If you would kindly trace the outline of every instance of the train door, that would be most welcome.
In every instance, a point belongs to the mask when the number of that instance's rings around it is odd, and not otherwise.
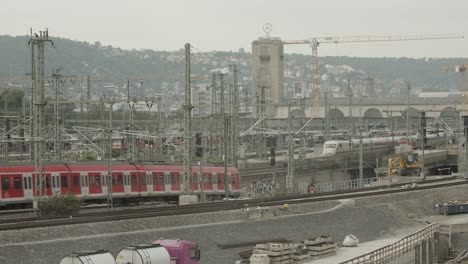
[[[33,199],[32,184],[32,175],[29,173],[25,174],[24,175],[24,196],[26,200],[31,200]]]
[[[153,192],[164,192],[165,190],[165,180],[164,173],[162,172],[152,172],[153,182]]]
[[[125,189],[124,184],[124,174],[121,172],[117,172],[112,174],[112,184],[113,184],[112,188],[112,192],[115,193],[124,193]]]
[[[72,184],[70,180],[70,173],[60,173],[59,176],[60,180],[60,184],[61,188],[60,187],[61,192],[59,192],[63,195],[72,192]]]
[[[5,199],[18,198],[23,198],[24,196],[23,178],[22,174],[10,174],[8,175],[4,175],[0,176],[1,180],[1,198]]]
[[[238,191],[240,190],[240,186],[239,175],[238,173],[231,173],[231,190],[235,190]]]
[[[61,192],[60,183],[59,174],[57,173],[52,173],[51,177],[52,183],[52,193],[55,194],[60,194]]]
[[[148,181],[147,182],[146,172],[141,172],[141,171],[137,173],[138,177],[138,182],[139,190],[140,194],[142,192],[146,193],[148,189],[147,187]]]
[[[41,186],[42,188],[42,194],[47,196],[51,196],[52,194],[51,178],[51,174],[49,173],[45,173],[42,178],[42,181],[40,176],[35,174],[33,174],[33,181],[34,183],[33,188],[33,192],[35,196],[40,196],[41,194]]]
[[[147,192],[147,188],[146,173],[144,172],[140,172],[136,171],[138,172],[130,172],[131,190],[131,192],[139,193],[140,194],[142,192]]]
[[[60,181],[60,186],[61,194],[74,193],[72,194],[80,195],[81,193],[81,189],[80,174],[78,173],[73,173],[68,172],[64,173],[60,173],[59,177]]]
[[[146,182],[146,188],[148,193],[152,193],[153,192],[153,188],[151,187],[153,186],[152,179],[153,181],[151,172],[145,172]]]
[[[163,191],[167,192],[170,192],[171,190],[171,180],[170,173],[168,172],[164,172],[164,174],[165,182],[164,180],[165,186],[165,190]]]
[[[89,185],[88,176],[87,172],[82,172],[80,175],[81,185],[82,195],[84,196],[89,195]]]
[[[101,173],[99,172],[89,172],[88,174],[89,190],[89,194],[94,196],[97,195],[102,194],[102,188],[101,177]]]
[[[131,190],[130,180],[130,176],[129,176],[128,172],[124,172],[123,174],[124,186],[124,193],[126,194],[130,194]]]
[[[206,191],[213,191],[213,173],[211,172],[203,172],[204,181],[203,182],[203,190]]]
[[[170,190],[174,192],[174,191],[179,192],[181,190],[180,179],[180,172],[170,172],[171,183],[171,188]]]
[[[69,182],[71,186],[71,192],[77,195],[80,195],[81,193],[81,187],[80,178],[80,174],[75,172],[76,173],[70,173],[68,174],[70,182]]]
[[[194,172],[193,171],[192,189],[192,190],[197,191],[199,190],[199,184],[201,184],[200,179],[200,175],[199,177],[200,172],[198,171]]]
[[[219,191],[223,191],[225,187],[224,180],[224,175],[226,174],[219,172],[215,175],[217,175],[217,190]]]

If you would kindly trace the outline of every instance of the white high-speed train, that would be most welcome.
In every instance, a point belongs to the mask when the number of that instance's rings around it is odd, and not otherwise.
[[[406,144],[413,145],[414,149],[420,146],[420,140],[419,136],[409,136],[409,142],[406,142],[406,136],[396,136],[394,137],[368,138],[362,138],[362,143],[363,153],[366,155],[372,154],[373,155],[379,155],[387,153],[393,153],[395,150],[395,146]],[[325,142],[323,148],[322,156],[334,156],[342,154],[358,154],[360,141],[359,139],[354,139],[350,140],[334,140]],[[440,133],[438,134],[431,134],[427,135],[427,141],[426,148],[431,148],[444,143],[446,138],[444,133]]]

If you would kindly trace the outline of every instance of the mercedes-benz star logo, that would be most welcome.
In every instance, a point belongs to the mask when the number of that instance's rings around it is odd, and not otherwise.
[[[270,23],[266,23],[263,25],[263,29],[265,33],[269,34],[272,30],[272,25]]]

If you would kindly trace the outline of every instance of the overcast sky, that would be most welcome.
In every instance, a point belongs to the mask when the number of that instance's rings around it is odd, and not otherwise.
[[[200,51],[220,50],[227,51],[243,48],[250,52],[252,41],[265,34],[261,28],[266,21],[273,25],[272,35],[285,40],[303,39],[316,36],[389,35],[456,34],[465,35],[468,27],[468,1],[464,0],[236,0],[230,1],[220,0],[40,0],[1,0],[0,35],[26,35],[31,27],[35,30],[49,28],[49,35],[91,42],[100,41],[105,45],[111,45],[127,49],[135,49],[147,48],[157,50],[174,50],[183,48],[185,42],[189,42]],[[416,57],[468,57],[468,36],[463,39],[381,43],[335,44],[323,44],[319,49],[319,56]],[[286,46],[285,53],[309,53],[310,49],[306,46]]]

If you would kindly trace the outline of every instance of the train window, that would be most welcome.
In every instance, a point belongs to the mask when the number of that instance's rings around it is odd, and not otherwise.
[[[28,188],[28,183],[27,179],[29,178],[25,177],[24,178],[24,189],[27,190]]]
[[[75,176],[77,175],[73,176],[73,184],[75,187],[79,187],[79,176]]]
[[[218,174],[217,181],[218,179],[217,184],[222,184],[222,179],[224,175]]]
[[[10,188],[10,179],[8,178],[2,178],[2,190],[9,190]]]
[[[61,186],[65,188],[69,187],[68,186],[68,176],[66,175],[62,175],[61,178]]]
[[[232,174],[231,177],[231,184],[236,184],[236,180],[237,176],[236,174]]]
[[[122,185],[123,181],[123,176],[121,175],[113,175],[113,180],[116,180],[114,181],[115,185]]]
[[[146,178],[144,174],[141,174],[140,177],[140,185],[146,185]]]
[[[93,177],[94,183],[94,185],[97,187],[101,186],[100,185],[100,176],[95,176]]]
[[[103,175],[102,178],[102,186],[107,186],[108,184],[108,176],[107,175]]]
[[[55,188],[56,188],[56,180],[55,176],[52,176],[52,187]]]
[[[206,183],[210,184],[210,186],[213,182],[212,179],[212,175],[210,174],[206,176]]]
[[[126,187],[127,186],[129,185],[128,182],[128,175],[127,174],[123,175],[125,176],[124,179]]]
[[[46,184],[46,188],[50,188],[50,177],[48,177],[46,176],[45,180]]]
[[[21,189],[22,189],[22,183],[21,178],[17,177],[16,176],[13,180],[14,189],[18,190]]]
[[[137,185],[137,175],[133,174],[131,176],[131,184],[133,185]]]
[[[88,183],[88,177],[85,177],[85,186],[88,187],[89,186]]]

